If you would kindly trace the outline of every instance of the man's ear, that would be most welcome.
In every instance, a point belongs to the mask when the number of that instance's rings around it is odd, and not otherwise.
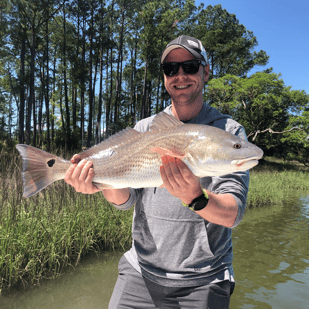
[[[207,81],[209,77],[210,67],[208,64],[206,67],[205,65],[204,72],[204,82],[206,82]]]

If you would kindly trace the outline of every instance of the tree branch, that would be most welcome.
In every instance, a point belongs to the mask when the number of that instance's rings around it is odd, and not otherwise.
[[[306,131],[298,127],[294,127],[290,129],[285,131],[280,132],[276,132],[274,131],[270,128],[268,128],[262,131],[258,130],[254,131],[256,132],[252,132],[247,136],[248,138],[253,135],[254,135],[254,138],[253,136],[252,141],[254,141],[259,133],[264,133],[268,132],[272,134],[281,134],[290,132],[295,129],[300,130],[304,132],[306,132]]]

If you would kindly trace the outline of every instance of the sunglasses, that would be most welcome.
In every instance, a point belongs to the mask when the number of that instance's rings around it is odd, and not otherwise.
[[[190,61],[180,62],[169,62],[161,64],[162,67],[165,75],[168,76],[173,76],[177,74],[179,70],[180,65],[181,66],[185,74],[196,74],[199,70],[200,63],[201,64],[205,66],[206,66],[206,63],[204,61],[198,60],[188,60]]]

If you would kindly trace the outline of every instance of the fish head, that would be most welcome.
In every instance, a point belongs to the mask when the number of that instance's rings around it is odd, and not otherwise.
[[[199,132],[195,138],[191,142],[188,148],[186,159],[190,164],[196,175],[200,177],[211,176],[218,176],[240,171],[245,171],[257,165],[259,159],[261,159],[263,155],[263,151],[258,147],[244,139],[223,130],[213,127],[209,127],[204,130]]]

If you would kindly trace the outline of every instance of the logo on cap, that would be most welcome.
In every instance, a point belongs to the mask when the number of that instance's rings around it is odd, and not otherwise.
[[[191,45],[196,46],[194,47],[199,48],[198,43],[195,42],[190,40],[187,40],[187,42]]]

